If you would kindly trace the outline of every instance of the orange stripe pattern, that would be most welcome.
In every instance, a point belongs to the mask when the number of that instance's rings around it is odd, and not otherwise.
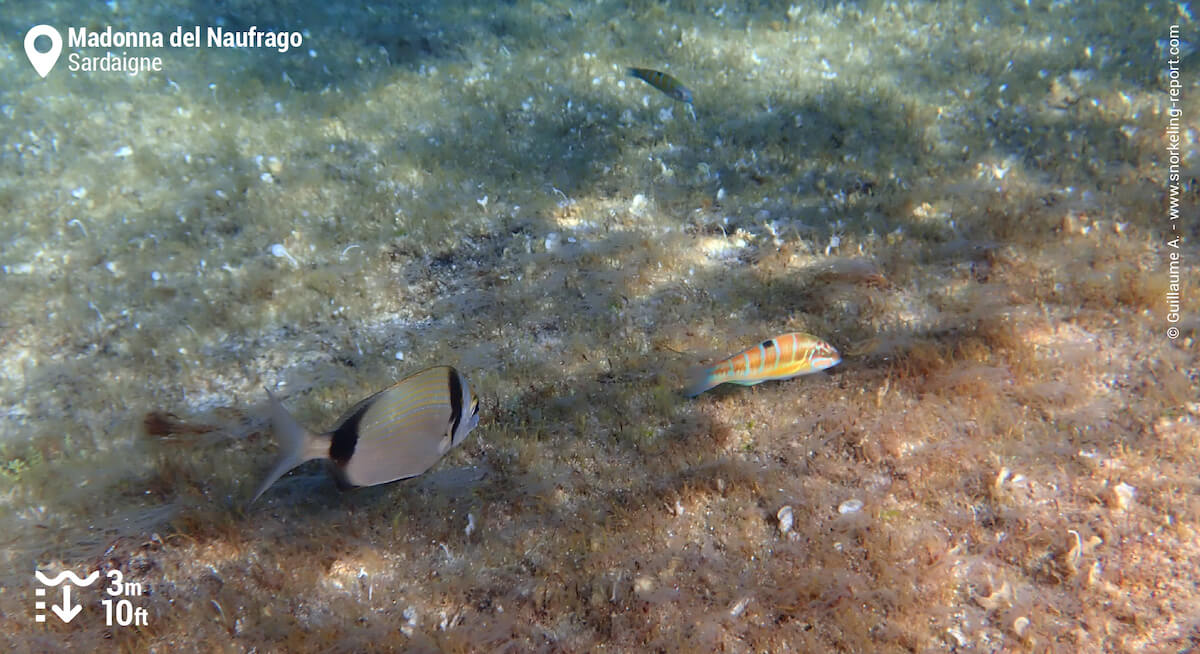
[[[685,391],[686,396],[693,397],[723,383],[753,385],[770,380],[780,380],[824,370],[839,363],[841,358],[837,350],[828,343],[810,334],[793,332],[764,341],[724,360],[702,371]]]

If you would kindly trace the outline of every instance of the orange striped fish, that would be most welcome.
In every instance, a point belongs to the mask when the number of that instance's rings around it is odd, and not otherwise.
[[[685,396],[694,397],[722,383],[731,383],[748,386],[771,380],[782,380],[823,370],[838,364],[842,360],[837,350],[825,341],[807,333],[793,332],[764,341],[697,373],[692,382],[684,391]]]
[[[675,100],[689,104],[693,103],[692,92],[676,79],[665,73],[651,69],[627,67],[628,74],[644,81]]]
[[[280,444],[280,454],[250,502],[255,501],[277,480],[296,466],[313,459],[327,458],[332,461],[335,476],[341,486],[371,486],[420,475],[429,469],[450,449],[461,442],[478,423],[478,403],[465,379],[453,367],[441,366],[420,371],[361,401],[348,410],[329,432],[315,433],[300,427],[269,390],[273,427]]]

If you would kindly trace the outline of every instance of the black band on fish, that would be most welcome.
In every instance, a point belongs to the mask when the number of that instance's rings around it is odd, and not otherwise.
[[[340,465],[346,465],[355,451],[359,435],[359,424],[366,411],[372,406],[373,402],[365,402],[362,406],[339,425],[331,434],[330,457],[334,462]]]
[[[449,434],[452,440],[458,430],[463,414],[463,410],[462,399],[463,401],[462,381],[456,369],[450,367],[449,374],[449,387],[452,421]]]

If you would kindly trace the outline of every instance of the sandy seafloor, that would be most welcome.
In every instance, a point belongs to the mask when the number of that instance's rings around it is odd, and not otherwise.
[[[0,548],[0,643],[9,651],[723,651],[727,652],[1184,651],[1200,646],[1200,365],[1197,361],[1197,29],[1188,3],[1149,2],[529,3],[312,3],[284,10],[257,3],[111,3],[0,1]],[[274,388],[303,423],[324,429],[351,403],[422,366],[457,365],[482,397],[481,426],[423,479],[341,493],[317,463],[306,464],[249,509],[244,504],[274,455],[262,386]],[[131,76],[55,70],[43,81],[24,59],[22,37],[34,24],[162,31],[192,25],[303,31],[299,50],[159,49],[165,71]],[[826,337],[846,355],[829,373],[682,398],[677,392],[689,368],[790,330]],[[35,621],[34,570],[118,571],[147,592],[129,601],[148,612],[145,626],[106,626],[99,588],[76,589],[84,611],[70,623]],[[1181,26],[1180,323],[1169,323],[1168,29]],[[696,113],[623,73],[629,64],[669,71],[694,91]],[[794,521],[785,533],[777,515],[787,505]]]

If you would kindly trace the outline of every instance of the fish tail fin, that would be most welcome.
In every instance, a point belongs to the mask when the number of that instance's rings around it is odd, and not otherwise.
[[[688,397],[695,397],[719,384],[713,373],[713,368],[702,368],[691,373],[688,378],[688,382],[683,391],[683,394]]]
[[[642,69],[637,68],[633,67],[627,67],[626,71],[629,76],[640,79],[644,81],[648,81],[645,74]]]
[[[258,487],[250,503],[254,502],[281,477],[294,468],[307,461],[320,456],[320,451],[314,447],[318,437],[299,425],[277,398],[267,389],[271,412],[272,427],[279,444],[279,453],[272,465],[270,471]]]

